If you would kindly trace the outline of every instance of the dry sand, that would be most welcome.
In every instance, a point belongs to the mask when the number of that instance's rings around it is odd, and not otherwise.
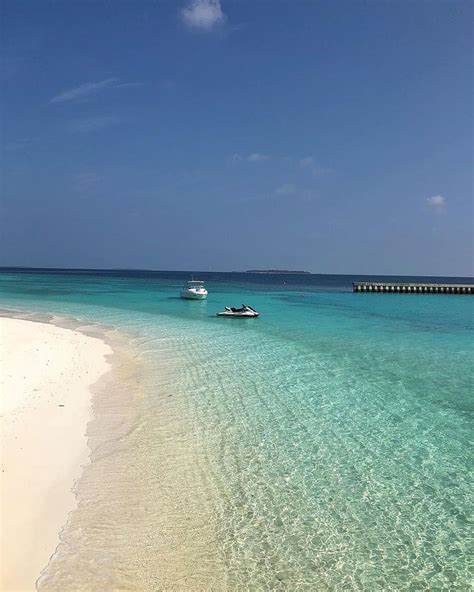
[[[1,443],[2,469],[0,484],[1,507],[0,590],[6,592],[35,590],[35,583],[59,542],[59,532],[67,521],[68,513],[75,508],[74,483],[81,475],[83,465],[87,463],[89,451],[86,438],[86,426],[92,416],[91,393],[89,389],[110,367],[105,355],[113,353],[111,348],[100,339],[86,336],[79,332],[43,323],[0,317],[0,398],[2,405],[1,427],[2,431]]]

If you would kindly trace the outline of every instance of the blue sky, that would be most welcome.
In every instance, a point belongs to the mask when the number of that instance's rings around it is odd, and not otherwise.
[[[154,1],[4,0],[2,19],[2,180],[0,264],[27,266],[223,270],[258,268],[303,269],[318,273],[363,273],[457,275],[473,275],[472,134],[472,5],[470,1],[433,1],[187,0]]]

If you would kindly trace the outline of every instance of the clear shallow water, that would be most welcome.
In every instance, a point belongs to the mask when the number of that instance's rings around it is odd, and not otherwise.
[[[81,504],[63,533],[63,542],[41,581],[44,590],[100,586],[104,589],[373,590],[468,589],[471,579],[472,538],[472,365],[473,301],[471,297],[435,295],[352,294],[348,276],[269,277],[234,274],[208,276],[209,300],[191,303],[177,298],[184,276],[178,274],[64,275],[1,274],[1,306],[63,315],[117,327],[133,335],[134,359],[140,363],[122,380],[127,387],[113,403],[105,396],[97,402],[97,425],[89,433],[97,442],[91,464],[77,490]],[[258,320],[219,319],[214,316],[224,305],[248,302],[262,313]],[[120,422],[110,423],[120,401]]]

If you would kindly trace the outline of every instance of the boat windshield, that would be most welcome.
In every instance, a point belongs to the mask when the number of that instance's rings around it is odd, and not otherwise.
[[[196,281],[192,280],[187,282],[186,285],[188,288],[195,287],[195,288],[204,287],[204,282],[202,281]]]

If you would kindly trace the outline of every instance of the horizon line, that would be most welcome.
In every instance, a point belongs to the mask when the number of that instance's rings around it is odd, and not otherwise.
[[[184,270],[162,269],[116,267],[110,268],[65,267],[47,267],[37,266],[33,267],[27,266],[0,266],[0,272],[5,270],[44,271],[57,271],[62,272],[66,271],[77,272],[140,272],[163,273],[173,272],[174,273],[231,273],[252,274],[264,272],[269,275],[285,275],[285,271],[289,275],[304,275],[366,277],[376,276],[379,277],[428,277],[451,278],[461,278],[474,280],[474,276],[464,275],[443,275],[421,274],[380,273],[373,273],[369,274],[365,273],[326,273],[312,272],[299,270],[295,271],[289,270],[251,270],[244,270],[240,271],[236,270]]]

